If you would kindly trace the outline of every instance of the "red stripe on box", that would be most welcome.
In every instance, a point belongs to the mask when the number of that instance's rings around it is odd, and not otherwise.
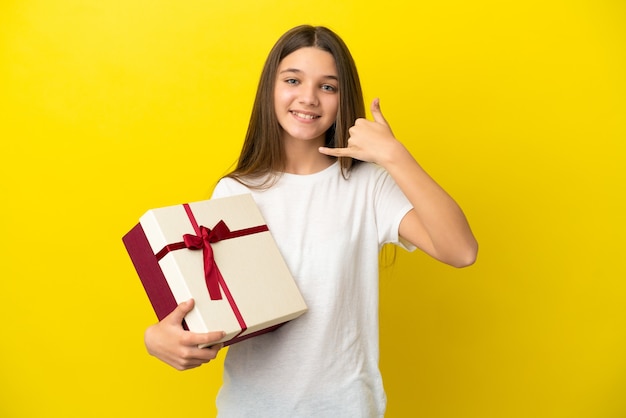
[[[136,224],[122,239],[123,242],[156,314],[159,321],[171,313],[176,308],[177,303],[167,283],[165,276],[154,255],[141,224]],[[183,326],[187,329],[187,325],[183,322]]]

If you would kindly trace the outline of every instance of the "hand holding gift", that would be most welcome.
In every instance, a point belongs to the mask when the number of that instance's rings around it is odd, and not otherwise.
[[[191,299],[178,305],[176,309],[158,323],[150,327],[146,330],[144,338],[146,347],[149,353],[178,370],[185,370],[197,367],[208,362],[216,357],[223,344],[211,345],[224,337],[224,332],[220,331],[204,333],[196,333],[184,330],[181,324],[186,314],[193,309],[195,302]],[[209,346],[206,348],[198,348],[201,346]]]

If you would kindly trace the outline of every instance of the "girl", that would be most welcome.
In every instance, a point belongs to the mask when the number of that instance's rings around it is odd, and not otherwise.
[[[359,78],[351,55],[340,37],[325,27],[299,26],[284,34],[271,51],[263,69],[247,133],[237,168],[217,184],[213,197],[252,193],[310,309],[306,314],[273,332],[232,345],[225,360],[224,383],[217,400],[220,417],[375,417],[384,415],[386,400],[378,365],[378,254],[384,243],[393,243],[412,251],[415,247],[456,268],[472,264],[477,256],[477,243],[459,206],[423,169],[394,136],[381,111],[378,98],[371,105],[373,120],[366,120]],[[215,358],[221,346],[200,350],[196,346],[220,340],[222,332],[195,334],[181,329],[182,318],[193,308],[193,300],[183,303],[166,318],[146,330],[145,341],[148,352],[180,370],[196,367]]]

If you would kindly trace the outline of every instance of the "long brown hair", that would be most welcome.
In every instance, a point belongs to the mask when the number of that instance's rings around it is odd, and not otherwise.
[[[346,147],[349,136],[348,130],[358,118],[365,117],[365,107],[359,78],[355,63],[348,48],[341,38],[328,28],[320,26],[301,25],[290,30],[279,39],[270,52],[262,71],[247,132],[237,166],[228,176],[250,186],[245,180],[261,178],[271,173],[279,173],[284,170],[285,162],[284,148],[281,139],[281,129],[275,113],[274,100],[274,92],[277,70],[282,59],[300,48],[315,47],[328,52],[334,57],[338,73],[339,93],[339,104],[335,123],[326,133],[326,147]],[[353,165],[360,161],[341,156],[340,160],[343,176],[347,175]],[[269,179],[267,176],[260,186],[266,186]]]

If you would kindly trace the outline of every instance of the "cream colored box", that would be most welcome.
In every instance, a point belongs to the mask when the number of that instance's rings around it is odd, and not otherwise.
[[[252,196],[246,194],[148,210],[140,219],[139,223],[123,240],[160,320],[174,308],[173,300],[167,303],[167,312],[157,309],[162,300],[163,284],[158,277],[161,272],[177,304],[193,297],[196,307],[184,318],[188,329],[194,332],[225,331],[226,335],[221,341],[227,345],[275,328],[303,314],[307,307]],[[214,265],[210,254],[205,258],[204,249],[188,249],[185,240],[208,245],[208,253],[213,253]],[[205,270],[216,266],[222,277],[216,280],[215,271],[205,276]],[[213,285],[213,297],[207,289]],[[211,276],[210,283],[207,288],[207,276]],[[154,263],[154,268],[147,266]]]

